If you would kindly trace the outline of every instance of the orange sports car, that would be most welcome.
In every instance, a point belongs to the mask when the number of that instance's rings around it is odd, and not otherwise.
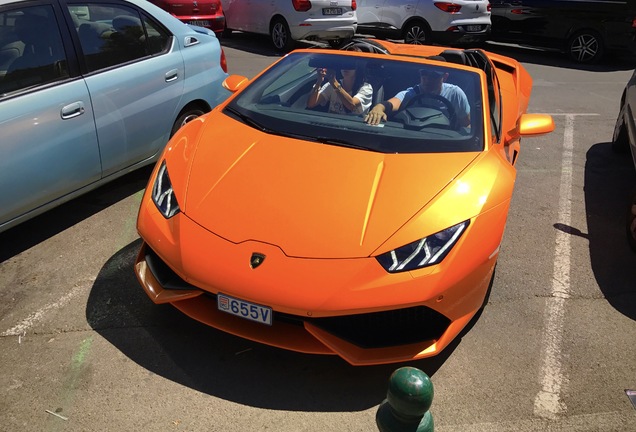
[[[362,40],[342,50],[318,49],[297,50],[285,56],[252,79],[230,75],[223,84],[235,94],[210,113],[187,124],[171,139],[152,174],[139,211],[137,227],[143,243],[135,265],[136,276],[153,303],[169,303],[192,318],[223,331],[261,343],[305,353],[336,354],[355,366],[415,360],[439,354],[484,306],[495,269],[514,186],[521,138],[551,132],[555,126],[550,115],[526,114],[533,81],[518,61],[477,49],[462,50]]]

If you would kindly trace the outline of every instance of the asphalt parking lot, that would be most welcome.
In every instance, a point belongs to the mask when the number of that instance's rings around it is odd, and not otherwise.
[[[151,169],[142,169],[0,235],[0,431],[103,431],[126,430],[163,431],[374,431],[376,409],[386,395],[387,378],[398,365],[352,367],[339,358],[303,355],[255,344],[200,325],[169,307],[153,306],[135,280],[132,265],[140,243],[135,228],[137,209]],[[432,409],[437,431],[636,431],[636,411],[624,391],[636,387],[636,256],[628,248],[624,231],[627,197],[636,187],[636,177],[630,158],[612,153],[610,142],[622,91],[636,64],[632,58],[618,58],[601,65],[581,67],[554,53],[492,43],[486,48],[519,59],[535,79],[529,112],[552,113],[557,127],[552,134],[522,141],[517,183],[489,304],[467,332],[439,357],[411,363],[430,375],[436,389]],[[266,39],[237,33],[223,42],[230,72],[251,77],[277,58]]]

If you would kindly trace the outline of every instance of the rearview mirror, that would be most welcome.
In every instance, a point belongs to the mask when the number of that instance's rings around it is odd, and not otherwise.
[[[223,81],[222,86],[226,89],[234,93],[244,86],[249,80],[246,77],[238,75],[230,75]]]
[[[553,131],[555,126],[552,116],[545,114],[524,114],[520,117],[518,125],[520,136],[536,136],[549,133]]]

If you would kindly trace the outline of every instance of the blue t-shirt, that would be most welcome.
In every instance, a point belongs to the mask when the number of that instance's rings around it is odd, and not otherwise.
[[[469,115],[470,111],[470,105],[466,95],[462,89],[456,85],[443,82],[440,95],[449,101],[455,109],[456,116],[461,119],[461,118]],[[401,105],[402,109],[408,101],[417,95],[421,93],[419,85],[416,85],[398,93],[394,96],[401,101]],[[440,108],[444,110],[444,104],[440,101]]]

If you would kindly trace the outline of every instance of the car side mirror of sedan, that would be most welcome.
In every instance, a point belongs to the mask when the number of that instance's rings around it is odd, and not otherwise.
[[[549,133],[553,131],[555,127],[552,116],[545,114],[524,114],[519,118],[518,126],[519,132],[521,136],[536,136]]]
[[[244,86],[249,80],[246,77],[238,75],[230,75],[223,81],[222,86],[226,89],[234,93]]]

